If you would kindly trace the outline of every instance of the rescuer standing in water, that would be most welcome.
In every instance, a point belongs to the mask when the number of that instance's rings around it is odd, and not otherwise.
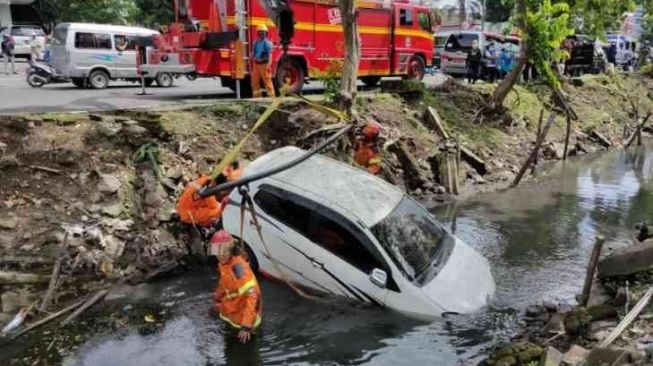
[[[262,96],[260,88],[261,81],[263,82],[267,91],[268,97],[275,97],[275,93],[270,72],[270,64],[272,49],[272,43],[267,39],[268,29],[265,24],[262,24],[257,27],[258,38],[253,45],[253,60],[251,80],[253,95],[256,99]]]
[[[214,293],[214,299],[215,307],[219,316],[233,332],[237,332],[236,337],[242,344],[250,341],[254,332],[259,326],[262,320],[262,303],[260,287],[247,260],[240,252],[240,248],[236,246],[233,238],[226,230],[221,230],[213,235],[210,241],[213,253],[217,254],[218,262],[219,283]],[[233,333],[226,336],[233,337]]]

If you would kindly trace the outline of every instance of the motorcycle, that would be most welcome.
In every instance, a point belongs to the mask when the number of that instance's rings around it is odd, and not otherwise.
[[[57,75],[55,70],[47,64],[29,61],[30,68],[28,71],[26,79],[28,84],[32,87],[39,88],[47,84],[52,83],[60,83],[69,82],[69,79],[61,76]]]

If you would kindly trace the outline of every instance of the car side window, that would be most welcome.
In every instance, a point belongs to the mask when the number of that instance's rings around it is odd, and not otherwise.
[[[365,246],[360,239],[366,236],[352,225],[343,225],[344,219],[337,220],[330,217],[328,211],[322,210],[314,210],[311,214],[307,235],[310,240],[335,255],[367,274],[371,273],[374,268],[384,269],[385,267]]]
[[[431,31],[431,25],[430,18],[428,14],[428,13],[423,12],[419,12],[418,15],[418,21],[420,29],[429,32]]]
[[[304,236],[308,225],[308,221],[310,214],[310,210],[284,197],[277,192],[261,189],[254,197],[255,202],[268,214],[288,226],[294,229]]]
[[[75,35],[75,48],[98,49],[111,49],[112,47],[111,36],[108,34],[90,33],[82,32],[77,32]]]
[[[135,38],[133,36],[123,35],[115,35],[114,38],[115,49],[119,51],[131,50],[135,50],[136,48]]]
[[[412,26],[413,24],[413,16],[412,9],[401,9],[400,12],[400,25],[403,26]]]

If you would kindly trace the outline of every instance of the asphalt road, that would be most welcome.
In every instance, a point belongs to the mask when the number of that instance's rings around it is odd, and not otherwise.
[[[25,62],[18,62],[17,67],[19,74],[15,75],[7,75],[0,73],[0,114],[53,112],[64,111],[95,111],[195,104],[199,102],[211,102],[228,100],[237,97],[230,89],[221,87],[219,80],[206,78],[190,81],[183,77],[176,79],[173,88],[159,88],[154,86],[146,89],[149,95],[136,95],[141,92],[140,84],[117,81],[112,82],[108,88],[101,90],[76,88],[72,83],[52,84],[39,88],[31,88],[25,80]],[[304,87],[305,93],[320,93],[322,89],[319,83],[313,82]],[[427,82],[433,78],[428,76]]]

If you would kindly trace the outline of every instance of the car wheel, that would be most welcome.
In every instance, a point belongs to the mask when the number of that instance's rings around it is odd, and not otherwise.
[[[278,64],[275,79],[280,90],[286,85],[288,85],[288,92],[292,94],[297,94],[301,93],[305,79],[305,72],[300,62],[292,58],[287,58]]]
[[[172,86],[174,81],[174,80],[171,74],[167,73],[158,73],[156,77],[156,82],[159,87],[168,88]]]
[[[417,56],[413,56],[408,62],[407,69],[407,79],[420,80],[424,78],[426,71],[426,67],[424,61],[421,57]]]
[[[109,75],[105,71],[99,70],[94,70],[89,76],[89,83],[92,88],[97,89],[103,89],[108,87],[110,80]]]

